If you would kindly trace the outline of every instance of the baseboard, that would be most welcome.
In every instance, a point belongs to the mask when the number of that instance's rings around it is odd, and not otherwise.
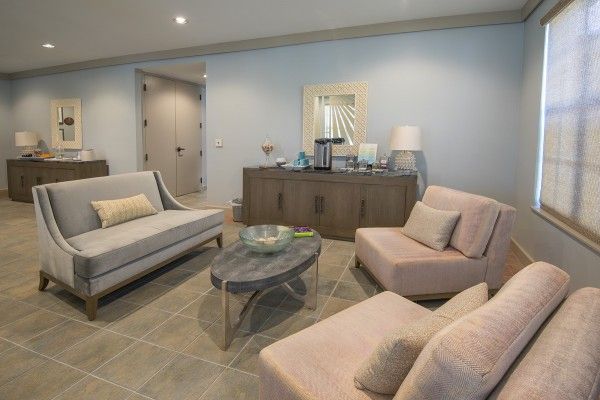
[[[522,247],[522,246],[517,243],[514,238],[511,238],[511,242],[510,245],[511,249],[515,254],[519,260],[523,265],[528,265],[534,262],[534,260]]]
[[[0,198],[8,198],[8,189],[0,189]]]
[[[208,207],[218,209],[227,210],[231,210],[232,208],[232,207],[228,205],[224,205],[206,204],[202,204],[202,207]]]

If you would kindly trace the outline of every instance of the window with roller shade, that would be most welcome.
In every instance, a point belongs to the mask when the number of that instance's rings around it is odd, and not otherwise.
[[[600,0],[563,0],[560,11],[547,22],[547,41],[543,144],[541,172],[541,186],[539,196],[540,208],[562,221],[594,242],[600,245]]]

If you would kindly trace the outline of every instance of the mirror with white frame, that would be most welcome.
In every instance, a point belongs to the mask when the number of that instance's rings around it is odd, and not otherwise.
[[[367,92],[368,86],[366,82],[350,82],[346,83],[315,85],[304,86],[303,103],[303,150],[309,155],[313,155],[314,149],[314,140],[320,138],[344,138],[344,144],[333,146],[333,155],[341,156],[350,154],[357,155],[359,144],[366,142],[367,100]]]
[[[63,149],[82,149],[81,107],[81,99],[55,99],[51,101],[51,119],[52,147],[56,148],[60,147]]]

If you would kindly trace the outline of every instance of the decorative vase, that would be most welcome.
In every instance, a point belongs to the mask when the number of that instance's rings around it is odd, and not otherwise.
[[[270,136],[266,136],[265,140],[261,146],[262,151],[265,153],[265,162],[264,167],[266,168],[270,166],[271,164],[270,159],[270,155],[272,152],[274,148],[274,146],[269,137]]]

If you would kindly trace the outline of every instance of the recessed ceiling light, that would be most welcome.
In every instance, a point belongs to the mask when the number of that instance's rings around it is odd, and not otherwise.
[[[188,19],[182,16],[178,16],[173,19],[177,24],[183,25],[188,23]]]
[[[51,43],[45,43],[41,45],[43,46],[42,47],[50,49],[55,48],[55,45]]]
[[[207,74],[205,74],[204,73],[203,78],[207,78]]]

